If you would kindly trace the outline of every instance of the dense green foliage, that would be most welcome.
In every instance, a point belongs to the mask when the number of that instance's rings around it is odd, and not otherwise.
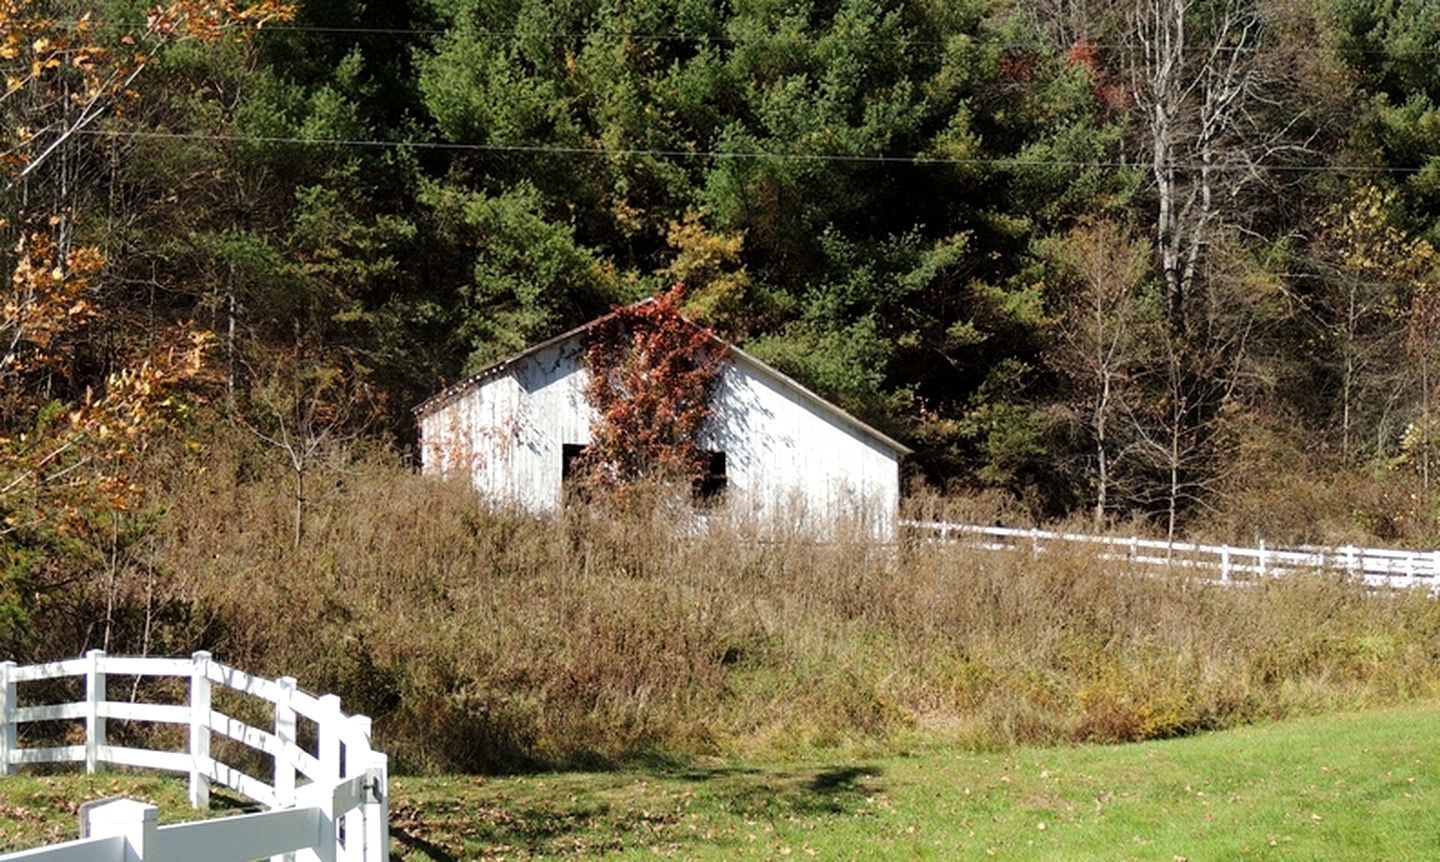
[[[1436,152],[1440,10],[1429,0],[1390,4],[1364,0],[1049,4],[1033,0],[717,4],[700,0],[642,0],[636,3],[439,0],[378,4],[306,0],[292,20],[240,42],[172,45],[135,83],[136,98],[72,141],[66,194],[84,218],[75,231],[104,250],[107,270],[98,287],[110,333],[192,320],[216,333],[213,362],[242,421],[318,422],[295,405],[346,399],[345,416],[311,410],[337,431],[412,441],[408,407],[446,381],[678,279],[688,281],[690,312],[864,418],[914,444],[916,482],[1007,489],[1039,516],[1090,508],[1099,519],[1141,517],[1191,531],[1235,499],[1272,493],[1253,482],[1309,452],[1308,479],[1349,475],[1416,503],[1361,515],[1405,539],[1431,536],[1433,246],[1440,233],[1440,155]],[[1140,260],[1117,292],[1086,247],[1118,240]],[[1097,295],[1126,330],[1102,352],[1089,310]],[[1158,56],[1156,34],[1183,15],[1188,39],[1172,58]],[[1157,77],[1170,60],[1184,89]]]

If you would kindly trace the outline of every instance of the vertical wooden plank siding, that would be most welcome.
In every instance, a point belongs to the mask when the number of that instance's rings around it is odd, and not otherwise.
[[[714,445],[726,451],[731,468],[729,479],[735,502],[761,520],[778,520],[824,536],[841,519],[856,521],[873,535],[885,539],[893,537],[899,496],[898,455],[863,433],[816,409],[807,401],[738,362],[727,366],[717,395],[718,409],[710,435]]]

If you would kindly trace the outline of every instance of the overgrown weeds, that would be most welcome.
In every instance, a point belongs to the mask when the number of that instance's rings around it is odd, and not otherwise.
[[[336,463],[309,502],[303,543],[292,542],[293,500],[280,468],[260,460],[242,443],[210,450],[204,470],[178,469],[155,490],[171,502],[118,582],[96,581],[67,608],[95,616],[111,605],[111,652],[211,650],[222,660],[260,673],[296,675],[305,689],[340,693],[349,709],[374,716],[379,744],[407,770],[509,770],[738,753],[784,755],[852,747],[888,749],[944,738],[982,749],[1054,741],[1120,741],[1180,735],[1259,719],[1433,695],[1440,686],[1440,605],[1423,593],[1377,594],[1335,577],[1292,577],[1234,590],[1142,575],[1083,556],[986,553],[945,545],[877,546],[857,536],[821,543],[776,539],[742,529],[717,529],[683,539],[658,515],[604,516],[577,506],[550,520],[478,505],[467,487],[421,477],[383,453]],[[96,646],[91,635],[51,633],[30,648],[61,653]]]

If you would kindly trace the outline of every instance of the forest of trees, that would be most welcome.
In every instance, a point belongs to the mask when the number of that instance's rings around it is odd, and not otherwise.
[[[0,231],[0,568],[18,572],[62,541],[135,508],[149,451],[166,440],[198,454],[214,427],[245,428],[294,474],[298,541],[308,471],[340,445],[413,446],[412,404],[472,369],[680,280],[688,286],[688,313],[915,449],[909,483],[949,491],[1000,489],[1034,517],[1146,522],[1159,533],[1272,531],[1279,538],[1324,540],[1323,525],[1341,523],[1384,541],[1435,541],[1440,491],[1440,3],[1435,0],[735,0],[305,0],[277,3],[0,1],[0,63],[5,71]]]

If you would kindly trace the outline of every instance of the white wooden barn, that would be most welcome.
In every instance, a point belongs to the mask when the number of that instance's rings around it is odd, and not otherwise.
[[[705,491],[719,499],[705,504],[708,518],[719,512],[781,528],[825,533],[844,518],[882,539],[893,538],[899,498],[899,462],[910,450],[735,346],[726,344],[727,355],[716,391],[714,412],[700,443],[711,456]],[[434,476],[466,471],[482,496],[537,512],[556,511],[562,503],[569,462],[589,443],[594,412],[585,397],[589,375],[584,363],[587,333],[597,320],[492,365],[417,405],[423,471]]]

